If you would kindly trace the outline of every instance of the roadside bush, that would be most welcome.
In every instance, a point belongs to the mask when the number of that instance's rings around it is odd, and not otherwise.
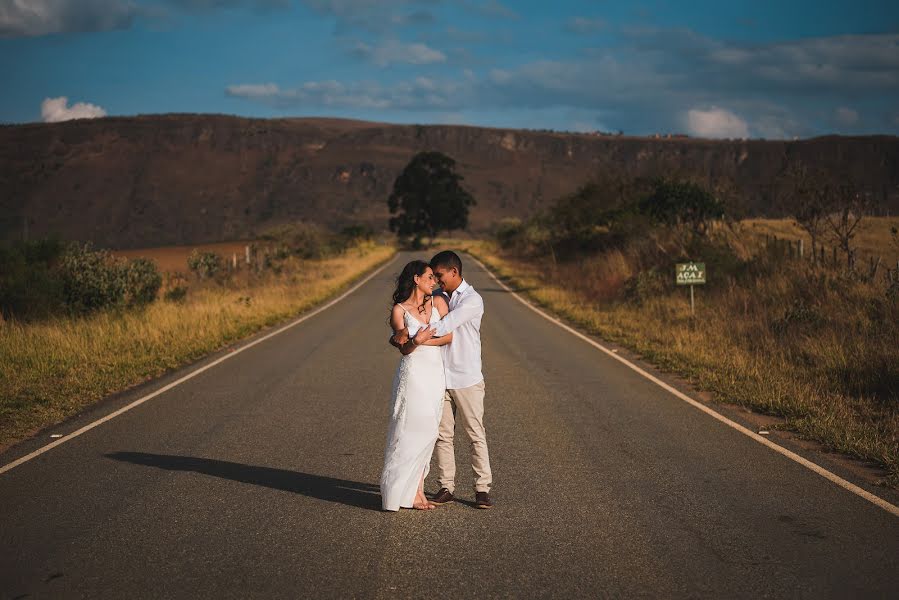
[[[111,306],[122,304],[125,296],[126,282],[121,264],[114,261],[106,250],[93,250],[91,243],[81,244],[76,242],[70,245],[62,258],[60,265],[66,306],[73,313],[85,313]]]
[[[523,224],[521,219],[517,218],[504,218],[495,223],[493,234],[500,246],[505,249],[511,248],[515,245],[522,233],[523,229]]]
[[[342,229],[339,234],[346,242],[351,244],[362,241],[370,241],[375,233],[367,226],[355,224],[347,226]]]
[[[275,254],[275,258],[286,258],[288,254],[303,259],[321,259],[337,255],[344,251],[351,245],[361,240],[371,236],[371,231],[361,226],[350,226],[336,234],[314,224],[302,222],[295,222],[281,225],[268,230],[260,237],[264,240],[275,242],[279,251]]]
[[[125,303],[130,306],[144,305],[153,302],[156,298],[162,283],[162,278],[154,262],[144,258],[138,258],[128,262],[122,267],[125,281]]]
[[[199,279],[209,279],[214,277],[223,269],[223,263],[221,258],[217,253],[206,251],[201,251],[198,249],[194,249],[189,256],[187,261],[189,269],[196,274]]]
[[[188,292],[188,282],[183,274],[176,272],[167,272],[164,277],[162,289],[163,289],[162,297],[166,302],[181,303],[186,299]]]
[[[738,256],[733,246],[723,239],[716,239],[705,237],[694,237],[687,243],[683,260],[694,260],[704,262],[708,273],[708,286],[714,286],[725,283],[731,278],[740,278],[749,268],[749,262],[742,259]]]
[[[61,312],[66,304],[61,279],[55,275],[54,270],[64,250],[64,244],[58,240],[49,239],[29,242],[17,242],[7,245],[0,245],[0,314],[6,319],[13,318],[25,320],[45,317]]]
[[[627,280],[623,287],[623,295],[625,300],[635,304],[640,305],[649,300],[661,297],[669,292],[673,286],[670,283],[672,276],[666,276],[659,268],[651,268],[651,269],[639,272]]]
[[[5,318],[14,318],[26,321],[66,314],[77,315],[117,306],[127,307],[147,304],[155,300],[162,280],[154,263],[146,259],[116,260],[106,250],[94,250],[90,244],[71,243],[67,244],[54,240],[42,240],[0,247],[0,313]]]

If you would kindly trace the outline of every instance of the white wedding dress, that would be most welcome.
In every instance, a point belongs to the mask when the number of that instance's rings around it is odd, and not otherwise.
[[[445,390],[445,377],[441,347],[421,345],[409,354],[402,357],[394,377],[390,415],[384,464],[380,482],[383,510],[396,511],[401,507],[411,509],[422,475],[427,475],[441,417]],[[411,339],[424,324],[404,310],[404,319]],[[432,303],[430,323],[435,324],[441,317]]]

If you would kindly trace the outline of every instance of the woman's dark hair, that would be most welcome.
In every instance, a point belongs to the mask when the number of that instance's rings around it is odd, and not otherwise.
[[[408,263],[403,269],[397,279],[397,285],[392,297],[394,304],[400,304],[409,298],[416,285],[414,278],[416,276],[422,276],[425,272],[430,267],[428,263],[420,260],[416,260]]]

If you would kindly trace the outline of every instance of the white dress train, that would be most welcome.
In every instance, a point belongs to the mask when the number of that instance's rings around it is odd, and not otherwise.
[[[445,390],[445,376],[441,348],[436,346],[420,346],[411,353],[402,357],[394,377],[390,415],[384,464],[380,482],[383,510],[396,511],[400,508],[411,508],[422,476],[427,475],[441,417]],[[404,321],[412,338],[424,324],[404,310]],[[430,324],[435,324],[441,317],[432,303]]]

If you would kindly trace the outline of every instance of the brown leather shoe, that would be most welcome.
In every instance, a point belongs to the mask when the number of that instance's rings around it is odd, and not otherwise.
[[[489,496],[488,492],[476,492],[476,496],[475,500],[477,508],[482,509],[489,509],[494,506],[493,502]]]
[[[454,499],[453,494],[446,488],[441,488],[435,496],[431,499],[431,503],[438,505],[442,505],[451,501]]]

